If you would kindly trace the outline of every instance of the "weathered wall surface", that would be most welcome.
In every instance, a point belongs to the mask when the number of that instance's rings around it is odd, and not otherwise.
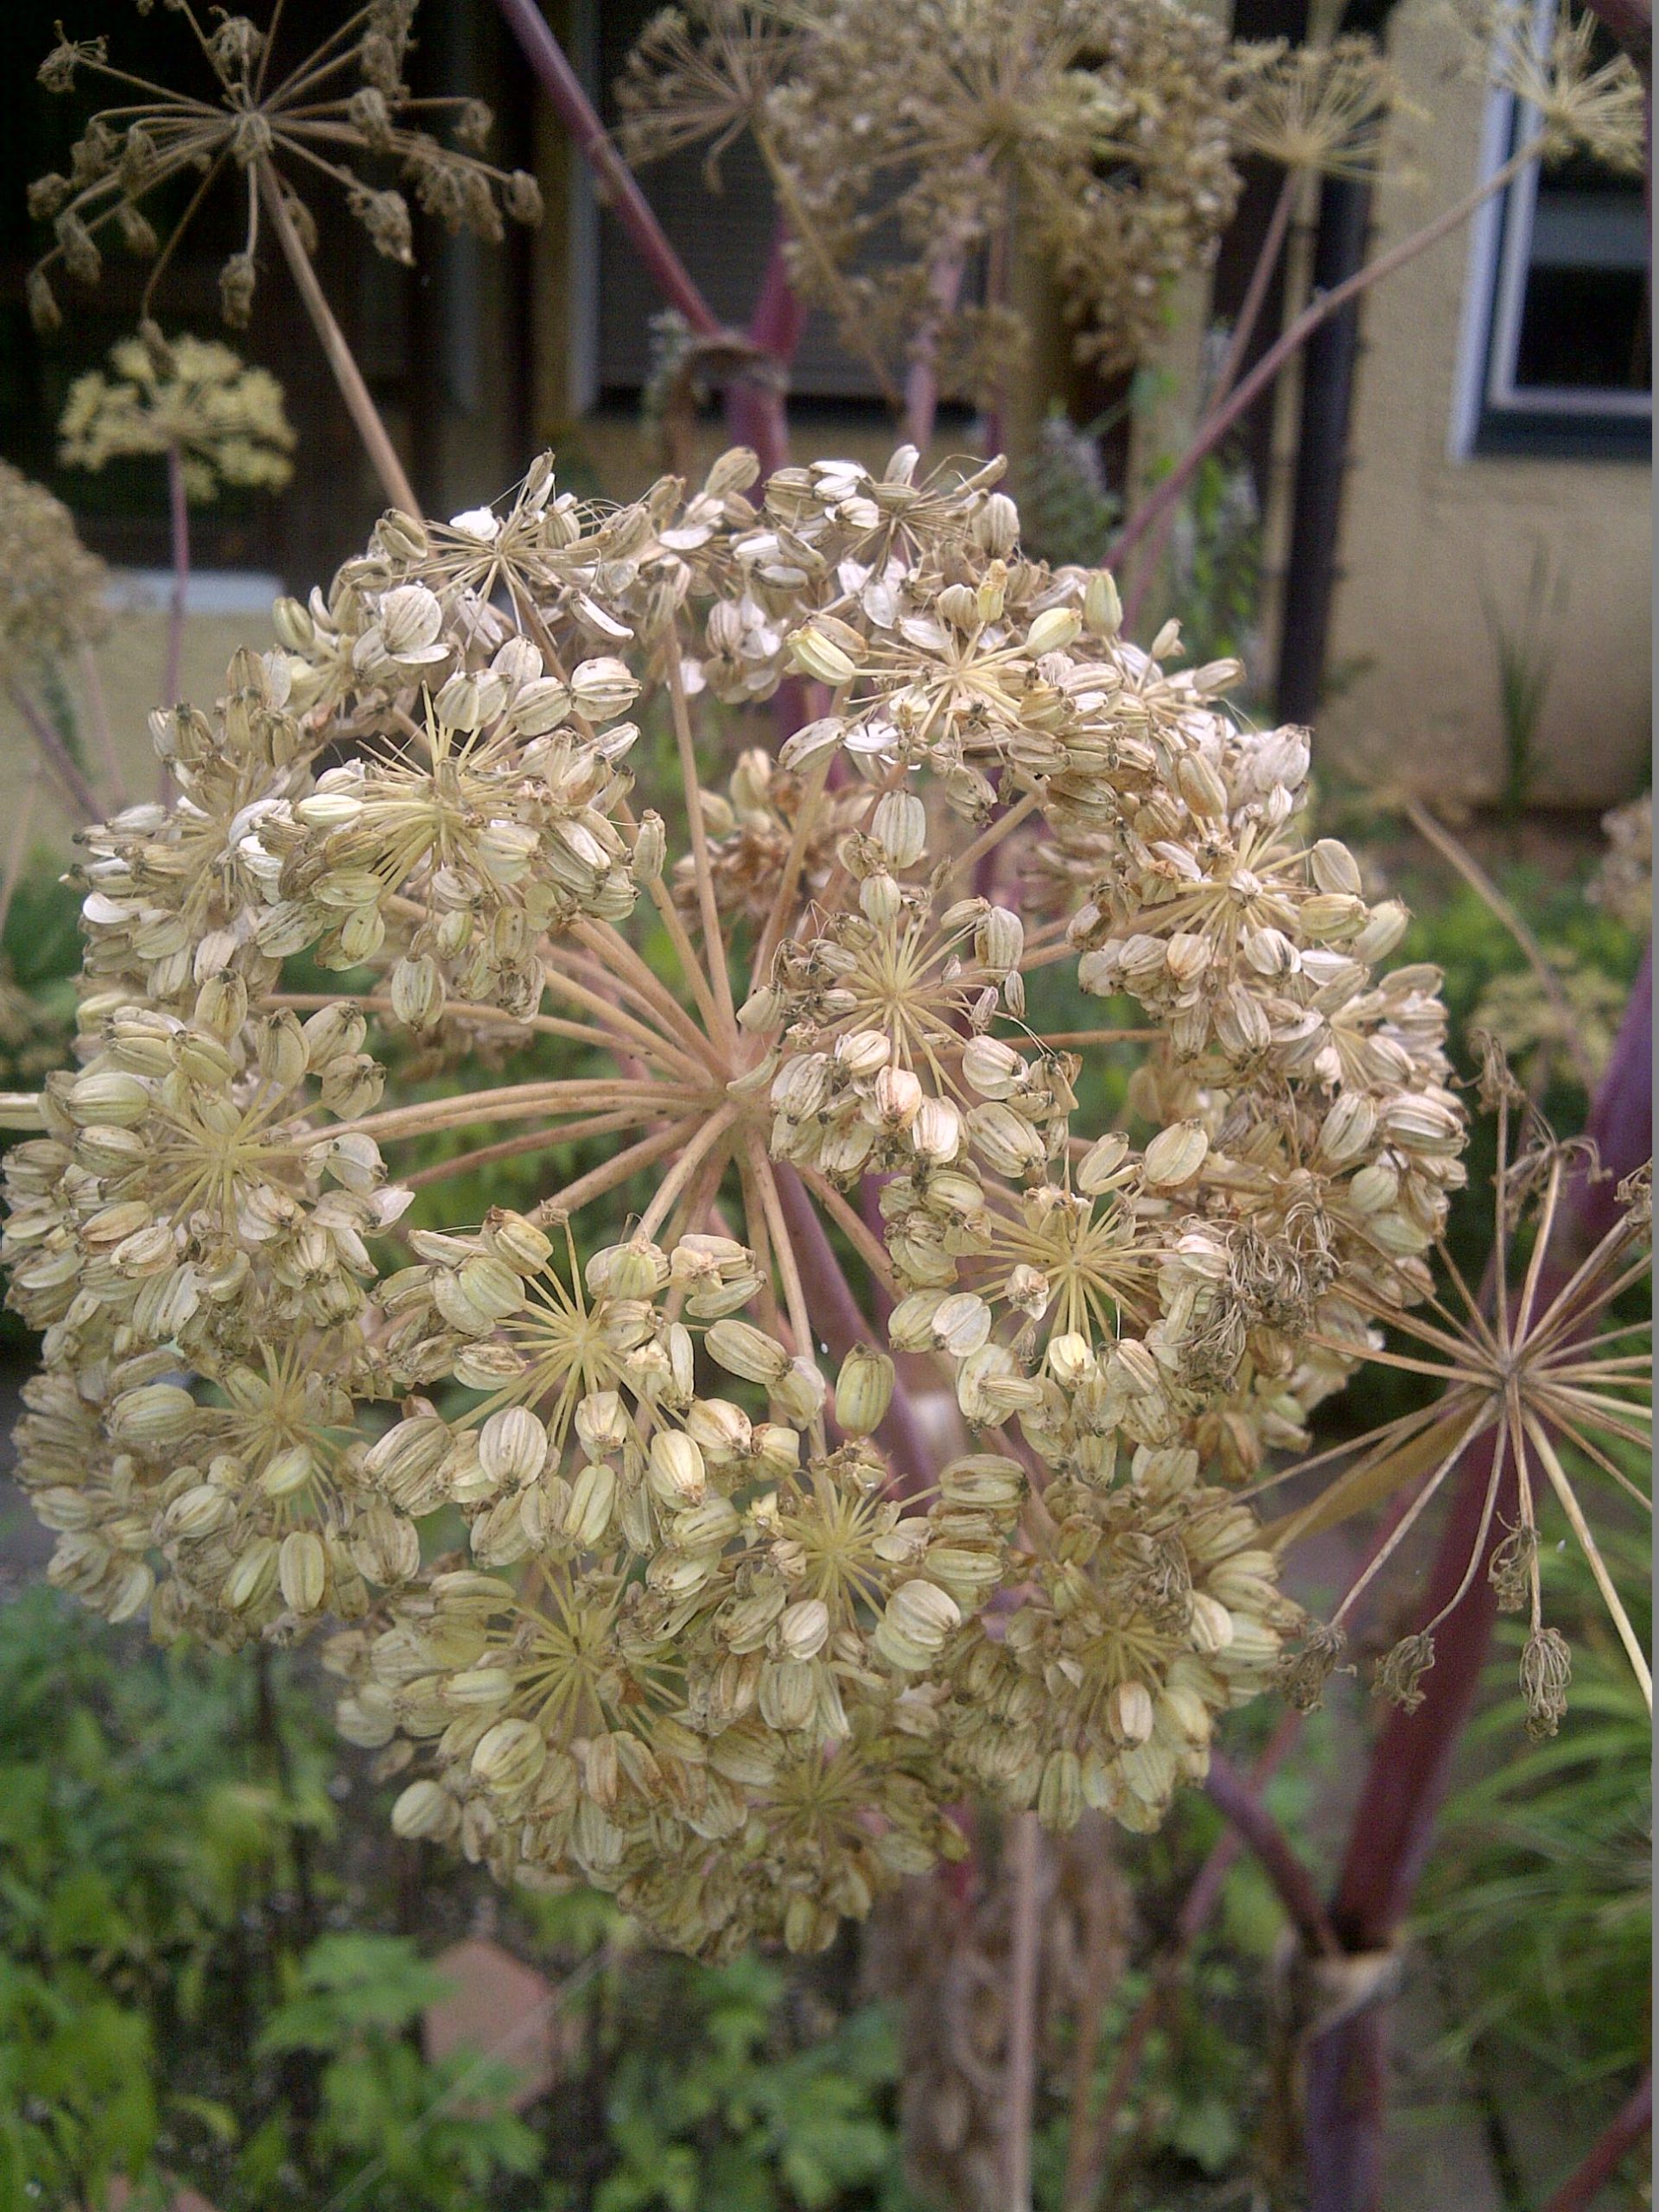
[[[1460,231],[1383,282],[1363,302],[1363,354],[1353,425],[1321,736],[1327,749],[1432,791],[1483,798],[1502,786],[1504,757],[1497,660],[1485,608],[1511,632],[1523,629],[1533,568],[1541,546],[1560,604],[1541,620],[1553,668],[1539,740],[1538,799],[1581,806],[1611,804],[1636,791],[1649,746],[1651,469],[1631,462],[1449,457],[1448,442],[1469,245]],[[1390,48],[1409,92],[1433,119],[1406,124],[1406,177],[1382,188],[1374,251],[1382,251],[1471,188],[1476,181],[1484,99],[1479,86],[1456,75],[1457,39],[1440,0],[1408,0],[1395,19]]]

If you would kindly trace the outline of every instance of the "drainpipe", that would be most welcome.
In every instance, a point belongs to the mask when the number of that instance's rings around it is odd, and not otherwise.
[[[1337,567],[1343,489],[1359,342],[1360,301],[1357,298],[1315,331],[1304,350],[1300,414],[1276,683],[1276,711],[1285,721],[1310,723],[1317,714],[1324,677]],[[1373,188],[1365,181],[1327,177],[1321,188],[1313,281],[1315,291],[1330,289],[1361,268],[1365,257],[1372,211]],[[1381,38],[1395,0],[1360,0],[1345,10],[1341,31]]]
[[[1276,711],[1281,720],[1306,724],[1315,720],[1323,681],[1334,585],[1355,372],[1359,353],[1359,302],[1357,298],[1319,327],[1306,343],[1276,687]],[[1370,228],[1372,194],[1369,185],[1346,178],[1326,178],[1321,188],[1313,275],[1315,290],[1328,290],[1362,266]]]

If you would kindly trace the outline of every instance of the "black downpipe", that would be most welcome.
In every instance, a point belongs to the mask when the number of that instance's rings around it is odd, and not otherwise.
[[[1313,333],[1305,346],[1302,391],[1276,690],[1276,709],[1281,720],[1306,724],[1316,718],[1323,683],[1337,566],[1342,501],[1355,378],[1359,352],[1359,299],[1355,298]],[[1327,178],[1321,188],[1313,282],[1327,291],[1363,265],[1370,227],[1372,194],[1369,184],[1345,178]]]
[[[1304,350],[1301,404],[1276,685],[1276,712],[1285,721],[1308,723],[1317,714],[1325,677],[1354,385],[1359,353],[1360,300],[1356,298],[1313,333]],[[1320,194],[1313,276],[1315,289],[1329,290],[1360,269],[1365,257],[1372,213],[1373,188],[1358,179],[1326,178]],[[1381,40],[1395,0],[1353,0],[1344,12],[1341,31]]]

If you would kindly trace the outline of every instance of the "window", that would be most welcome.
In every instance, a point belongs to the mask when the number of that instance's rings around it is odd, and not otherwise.
[[[1455,457],[1490,454],[1645,458],[1650,450],[1651,402],[1647,227],[1640,179],[1616,173],[1586,156],[1529,165],[1516,181],[1483,208],[1474,227],[1452,440]],[[1535,127],[1532,109],[1508,92],[1494,91],[1489,99],[1483,151],[1484,174],[1496,171]],[[1557,0],[1541,0],[1538,35],[1547,36]]]

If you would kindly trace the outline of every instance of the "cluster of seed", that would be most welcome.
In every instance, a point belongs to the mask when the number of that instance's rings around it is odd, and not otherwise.
[[[59,1538],[51,1574],[108,1612],[230,1644],[335,1621],[344,1727],[402,1777],[401,1832],[454,1840],[509,1879],[604,1884],[666,1942],[719,1949],[764,1932],[815,1947],[887,1883],[963,1846],[946,1808],[983,1787],[1064,1827],[1087,1804],[1146,1826],[1204,1762],[1212,1717],[1266,1681],[1290,1621],[1249,1507],[1227,1495],[1367,1353],[1377,1315],[1420,1296],[1462,1144],[1432,972],[1378,972],[1404,917],[1368,904],[1352,858],[1307,828],[1305,738],[1245,729],[1219,702],[1229,668],[1175,672],[1125,641],[1109,577],[1027,561],[995,467],[921,480],[908,448],[880,476],[845,461],[779,472],[757,504],[751,454],[613,512],[580,506],[539,462],[510,505],[431,524],[392,513],[327,593],[278,605],[273,649],[239,654],[212,713],[181,706],[152,725],[179,791],[86,833],[77,1063],[45,1083],[36,1135],[9,1153],[10,1301],[44,1337],[21,1440],[22,1479]],[[412,1227],[410,1190],[444,1179],[449,1131],[531,1122],[477,1160],[605,1135],[614,1152],[477,1227]],[[810,702],[778,755],[751,746],[721,793],[697,788],[695,715],[705,694],[741,707],[791,677]],[[1151,1039],[1131,1091],[1137,1136],[1076,1127],[1090,1052]],[[683,785],[634,814],[635,702],[670,713]],[[410,1079],[556,1039],[551,1080],[411,1094]],[[1122,998],[1099,1033],[1042,1033],[1044,969]],[[618,1220],[630,1175],[652,1168],[645,1212]]]
[[[402,192],[370,184],[353,164],[395,165],[423,209],[449,228],[499,240],[505,215],[529,224],[540,220],[541,196],[525,171],[502,172],[480,158],[493,125],[489,109],[475,99],[416,99],[404,78],[419,0],[368,0],[284,74],[270,69],[283,11],[278,0],[263,27],[246,16],[214,10],[208,29],[185,6],[176,6],[196,50],[198,91],[144,79],[111,62],[109,38],[70,39],[62,29],[37,73],[48,92],[68,94],[85,79],[120,87],[124,103],[93,114],[72,149],[69,174],[47,173],[29,188],[30,217],[52,225],[54,243],[28,273],[27,300],[36,327],[51,330],[62,321],[51,278],[60,270],[84,285],[100,281],[105,248],[117,238],[133,255],[156,260],[144,308],[181,234],[176,229],[164,250],[146,207],[168,182],[195,173],[234,179],[246,203],[245,241],[220,266],[220,310],[227,325],[247,327],[259,270],[261,183],[277,194],[308,254],[316,250],[316,225],[299,185],[332,184],[381,254],[408,265],[414,261],[412,213]],[[204,198],[205,186],[190,198],[181,220],[188,226]],[[428,124],[447,124],[454,143],[445,144]]]
[[[198,502],[213,499],[220,484],[279,491],[289,480],[296,434],[287,419],[281,385],[267,369],[247,365],[227,346],[185,335],[167,341],[151,325],[143,336],[122,340],[111,351],[109,376],[92,371],[73,382],[59,423],[60,461],[67,466],[100,471],[111,459],[178,454],[188,496]]]
[[[969,1454],[941,1471],[929,1506],[907,1510],[888,1494],[888,1463],[867,1440],[887,1408],[894,1370],[885,1355],[858,1347],[843,1362],[831,1405],[840,1445],[824,1448],[825,1384],[816,1363],[740,1316],[762,1287],[753,1254],[728,1237],[693,1233],[668,1250],[639,1236],[596,1252],[582,1270],[524,1217],[497,1212],[474,1238],[416,1233],[416,1263],[383,1285],[386,1361],[402,1383],[448,1380],[482,1395],[469,1414],[447,1421],[419,1395],[367,1452],[362,1474],[402,1526],[451,1505],[470,1522],[472,1566],[449,1567],[391,1604],[385,1622],[336,1638],[330,1663],[350,1681],[340,1719],[353,1741],[393,1749],[391,1771],[427,1745],[429,1772],[407,1783],[392,1816],[400,1834],[455,1839],[505,1877],[544,1885],[575,1877],[616,1891],[668,1941],[706,1944],[768,1932],[816,1948],[892,1874],[923,1868],[952,1837],[925,1777],[937,1760],[938,1685],[927,1680],[946,1636],[1000,1586],[1024,1479],[1014,1463]]]
[[[868,0],[839,0],[807,16],[764,0],[698,0],[663,12],[645,29],[619,89],[629,156],[644,162],[700,141],[712,143],[709,168],[741,131],[753,130],[791,219],[793,280],[838,316],[846,342],[900,371],[907,357],[925,357],[950,391],[977,397],[1001,389],[1027,334],[1006,300],[1018,208],[1018,251],[1050,269],[1079,328],[1078,350],[1115,366],[1135,359],[1156,334],[1168,284],[1211,254],[1237,198],[1231,138],[1235,98],[1227,40],[1207,13],[1180,0],[1025,0],[1008,7],[973,0],[925,0],[897,14]],[[988,257],[994,268],[989,297],[976,302],[963,272]]]
[[[68,509],[48,491],[5,461],[0,461],[0,537],[7,550],[0,582],[0,666],[8,675],[30,679],[73,655],[77,648],[99,635],[106,622],[104,597],[107,578],[103,563],[81,545]]]

